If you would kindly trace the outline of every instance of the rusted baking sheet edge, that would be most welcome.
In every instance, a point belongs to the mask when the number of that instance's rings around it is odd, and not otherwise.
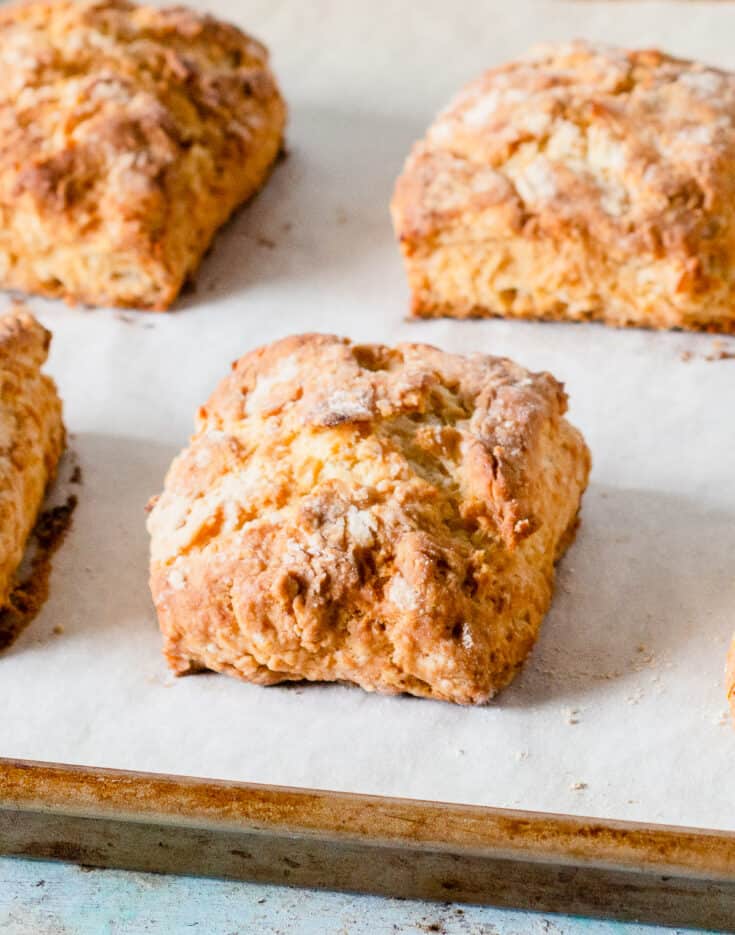
[[[735,931],[735,834],[731,833],[468,806],[0,759],[0,854],[69,861],[96,866],[203,875],[438,900],[451,900]]]

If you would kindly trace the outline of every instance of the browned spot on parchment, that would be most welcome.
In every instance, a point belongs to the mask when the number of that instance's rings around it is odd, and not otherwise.
[[[30,572],[24,580],[16,584],[10,594],[7,605],[0,610],[0,651],[8,649],[34,619],[43,606],[48,596],[52,556],[61,544],[71,525],[72,515],[77,503],[77,497],[71,494],[64,504],[43,511],[39,516],[29,541],[30,547],[34,550]]]

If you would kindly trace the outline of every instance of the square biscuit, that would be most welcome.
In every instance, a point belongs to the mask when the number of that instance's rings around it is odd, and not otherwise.
[[[415,316],[494,316],[572,320],[598,319],[611,325],[735,332],[735,75],[653,51],[628,51],[580,42],[540,46],[521,59],[488,71],[462,91],[415,146],[396,185],[391,210],[407,268]]]
[[[150,505],[151,587],[170,667],[178,674],[208,668],[263,685],[299,680],[352,682],[370,691],[411,694],[466,704],[484,703],[513,678],[532,646],[552,597],[555,564],[573,538],[590,466],[589,452],[580,433],[565,420],[566,394],[549,373],[531,373],[503,357],[453,355],[425,345],[356,345],[331,335],[305,335],[284,339],[243,356],[199,412],[196,433],[168,471],[163,493]]]
[[[0,286],[90,304],[166,309],[196,270],[215,233],[235,209],[262,186],[282,144],[286,109],[269,68],[266,48],[234,27],[182,8],[156,9],[121,0],[34,0],[0,9]]]
[[[19,307],[0,318],[0,608],[7,603],[13,584],[15,573],[21,561],[28,537],[32,530],[48,484],[53,479],[65,442],[61,403],[54,382],[40,370],[47,356],[51,336],[32,315]]]

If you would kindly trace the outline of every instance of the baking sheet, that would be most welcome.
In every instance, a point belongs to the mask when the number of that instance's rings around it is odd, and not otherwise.
[[[577,35],[636,45],[656,45],[735,68],[735,8],[727,4],[547,2],[293,3],[210,4],[268,42],[291,109],[288,155],[262,194],[226,228],[204,266],[195,292],[186,295],[172,315],[73,309],[35,300],[29,304],[55,333],[50,368],[64,395],[71,445],[84,473],[73,529],[54,561],[50,598],[41,615],[0,660],[0,755],[222,778],[735,829],[735,806],[728,779],[735,771],[735,737],[725,715],[723,661],[735,619],[735,360],[706,360],[717,351],[712,336],[617,332],[599,326],[493,322],[406,322],[407,290],[386,210],[392,184],[411,143],[453,91],[482,68],[520,52],[533,41]],[[384,698],[339,685],[260,688],[211,674],[175,680],[166,672],[148,590],[144,506],[192,428],[193,413],[236,357],[260,343],[303,330],[334,331],[364,341],[424,340],[452,351],[506,354],[533,369],[548,369],[567,383],[573,422],[582,428],[594,454],[594,468],[577,541],[560,567],[558,592],[538,645],[518,680],[490,706],[474,710],[408,698]]]

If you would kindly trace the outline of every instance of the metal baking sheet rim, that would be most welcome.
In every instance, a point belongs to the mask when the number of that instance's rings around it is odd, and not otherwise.
[[[735,833],[727,832],[277,786],[209,780],[0,758],[0,854],[30,858],[64,860],[84,865],[200,875],[446,901],[457,901],[735,931]]]

